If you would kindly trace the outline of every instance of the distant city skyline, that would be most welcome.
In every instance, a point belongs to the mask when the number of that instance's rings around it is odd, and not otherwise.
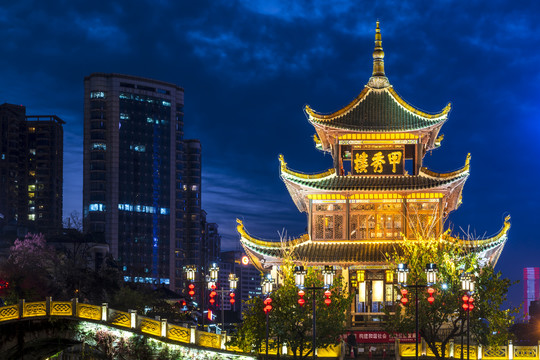
[[[467,153],[471,153],[471,175],[463,190],[463,205],[449,217],[456,235],[462,229],[474,238],[496,234],[509,213],[512,217],[509,239],[496,268],[513,280],[522,280],[522,267],[536,266],[540,251],[536,245],[539,235],[532,229],[539,216],[540,189],[535,184],[540,172],[539,126],[540,28],[536,19],[540,4],[534,3],[521,7],[514,3],[429,3],[382,1],[368,4],[344,1],[333,3],[240,1],[236,3],[218,2],[208,5],[183,2],[136,3],[118,2],[103,11],[91,4],[17,3],[0,5],[0,30],[7,40],[0,45],[0,103],[24,104],[29,114],[55,114],[64,120],[64,218],[74,211],[82,212],[83,77],[94,72],[114,72],[172,82],[185,89],[185,137],[200,139],[202,147],[202,208],[208,212],[208,220],[219,224],[224,250],[237,248],[236,217],[250,224],[249,229],[269,239],[279,239],[278,232],[285,230],[288,237],[305,233],[306,214],[299,214],[278,174],[278,154],[283,154],[292,169],[320,172],[332,166],[330,158],[315,150],[311,135],[313,131],[301,110],[306,103],[321,112],[333,112],[351,102],[361,91],[371,73],[375,20],[380,19],[387,75],[395,90],[412,104],[434,113],[452,101],[452,110],[443,131],[442,148],[425,157],[426,166],[443,173],[460,168]],[[522,284],[513,286],[509,295],[514,306],[523,302]]]

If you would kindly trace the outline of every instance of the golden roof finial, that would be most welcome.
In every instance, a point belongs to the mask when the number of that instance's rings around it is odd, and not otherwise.
[[[287,163],[285,162],[284,157],[282,154],[279,154],[278,158],[280,162],[281,168],[286,168]]]
[[[375,44],[375,48],[373,54],[373,71],[372,76],[385,76],[384,67],[384,52],[382,46],[382,38],[379,25],[378,19],[376,23]]]
[[[384,67],[384,52],[382,46],[382,38],[378,19],[376,25],[375,42],[375,46],[373,54],[373,71],[372,76],[368,82],[368,86],[373,88],[380,89],[385,88],[391,86],[385,74]]]

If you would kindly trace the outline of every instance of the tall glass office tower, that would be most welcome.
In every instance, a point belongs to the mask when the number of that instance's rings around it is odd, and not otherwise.
[[[86,232],[101,233],[121,267],[126,281],[158,285],[163,283],[176,291],[182,287],[183,234],[185,213],[184,189],[193,187],[183,181],[184,171],[183,115],[184,89],[173,84],[126,75],[94,73],[84,79],[85,94],[84,103],[84,166],[83,207],[84,227]],[[200,179],[197,188],[200,192]]]

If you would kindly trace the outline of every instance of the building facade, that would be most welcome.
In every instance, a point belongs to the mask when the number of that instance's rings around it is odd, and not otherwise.
[[[393,305],[397,298],[394,273],[385,254],[392,254],[405,238],[414,241],[425,239],[451,237],[443,229],[443,224],[448,215],[459,207],[463,187],[469,175],[470,155],[466,158],[464,166],[459,170],[446,173],[437,173],[422,166],[426,152],[439,148],[442,138],[438,133],[447,120],[451,108],[450,103],[437,113],[427,113],[412,106],[397,94],[385,74],[381,33],[377,22],[372,76],[358,96],[342,109],[330,114],[320,113],[307,106],[304,110],[308,120],[315,130],[314,141],[317,149],[332,156],[333,164],[330,169],[316,174],[308,174],[290,169],[280,154],[280,175],[297,208],[307,214],[308,233],[285,242],[260,240],[249,234],[239,219],[237,228],[242,246],[259,271],[273,273],[274,279],[286,253],[292,256],[296,264],[320,268],[331,264],[349,285],[349,291],[356,294],[351,310],[351,328],[378,329],[384,316],[383,307]],[[453,239],[468,251],[477,252],[483,262],[496,263],[506,241],[510,225],[507,217],[501,231],[493,238],[471,241]]]
[[[95,73],[84,79],[85,96],[84,101],[84,161],[83,216],[85,232],[101,233],[121,266],[125,281],[157,285],[163,283],[175,291],[182,287],[182,272],[185,219],[186,213],[184,195],[184,156],[183,121],[184,89],[173,84],[126,75]]]
[[[2,104],[0,110],[0,224],[33,232],[40,232],[46,235],[58,233],[62,228],[63,184],[63,126],[65,122],[55,115],[26,115],[26,110],[24,106],[8,104]]]
[[[529,309],[532,302],[540,299],[540,267],[527,267],[523,269],[524,298],[524,320],[527,321],[530,319]]]

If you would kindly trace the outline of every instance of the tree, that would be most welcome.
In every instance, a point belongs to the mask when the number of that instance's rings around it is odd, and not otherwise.
[[[445,358],[445,348],[450,340],[466,335],[466,312],[462,310],[462,294],[460,277],[463,272],[473,273],[475,277],[474,309],[470,312],[470,334],[477,342],[487,346],[499,345],[509,335],[508,326],[517,310],[500,310],[505,299],[508,289],[511,284],[509,280],[501,277],[489,263],[482,268],[475,253],[464,253],[462,248],[455,242],[440,239],[423,240],[417,241],[404,240],[402,253],[396,253],[389,257],[393,259],[395,267],[399,263],[407,263],[409,269],[408,284],[426,284],[424,269],[427,263],[434,263],[438,266],[437,284],[432,287],[436,290],[434,303],[428,304],[426,290],[418,289],[418,300],[419,332],[437,359]],[[386,311],[389,320],[386,324],[386,332],[415,332],[415,302],[414,291],[409,291],[409,301],[407,306],[397,305],[392,309]],[[437,341],[441,343],[440,349],[436,345]]]
[[[16,239],[13,246],[10,247],[9,257],[1,266],[0,271],[2,278],[9,283],[6,293],[6,303],[15,303],[20,299],[24,298],[29,301],[41,300],[59,290],[55,283],[52,275],[55,264],[56,254],[53,248],[46,243],[45,237],[41,234],[29,234],[23,239]]]
[[[346,286],[339,277],[334,281],[334,285],[329,289],[331,293],[331,303],[328,307],[324,302],[324,290],[305,290],[305,305],[301,308],[298,303],[298,290],[295,285],[293,267],[292,262],[285,260],[279,270],[280,276],[280,285],[271,295],[273,308],[269,315],[269,322],[270,336],[273,340],[270,345],[279,350],[284,342],[292,352],[294,359],[304,359],[310,356],[312,347],[312,303],[314,294],[316,302],[316,344],[318,348],[324,348],[337,343],[339,335],[345,331],[346,311],[350,306],[353,295],[347,293]],[[263,311],[262,299],[252,300],[247,310],[243,314],[243,322],[232,344],[245,348],[250,344],[254,345],[255,350],[260,350],[265,340],[266,317]],[[322,281],[313,269],[308,269],[305,284],[306,288],[311,287],[323,287]]]

